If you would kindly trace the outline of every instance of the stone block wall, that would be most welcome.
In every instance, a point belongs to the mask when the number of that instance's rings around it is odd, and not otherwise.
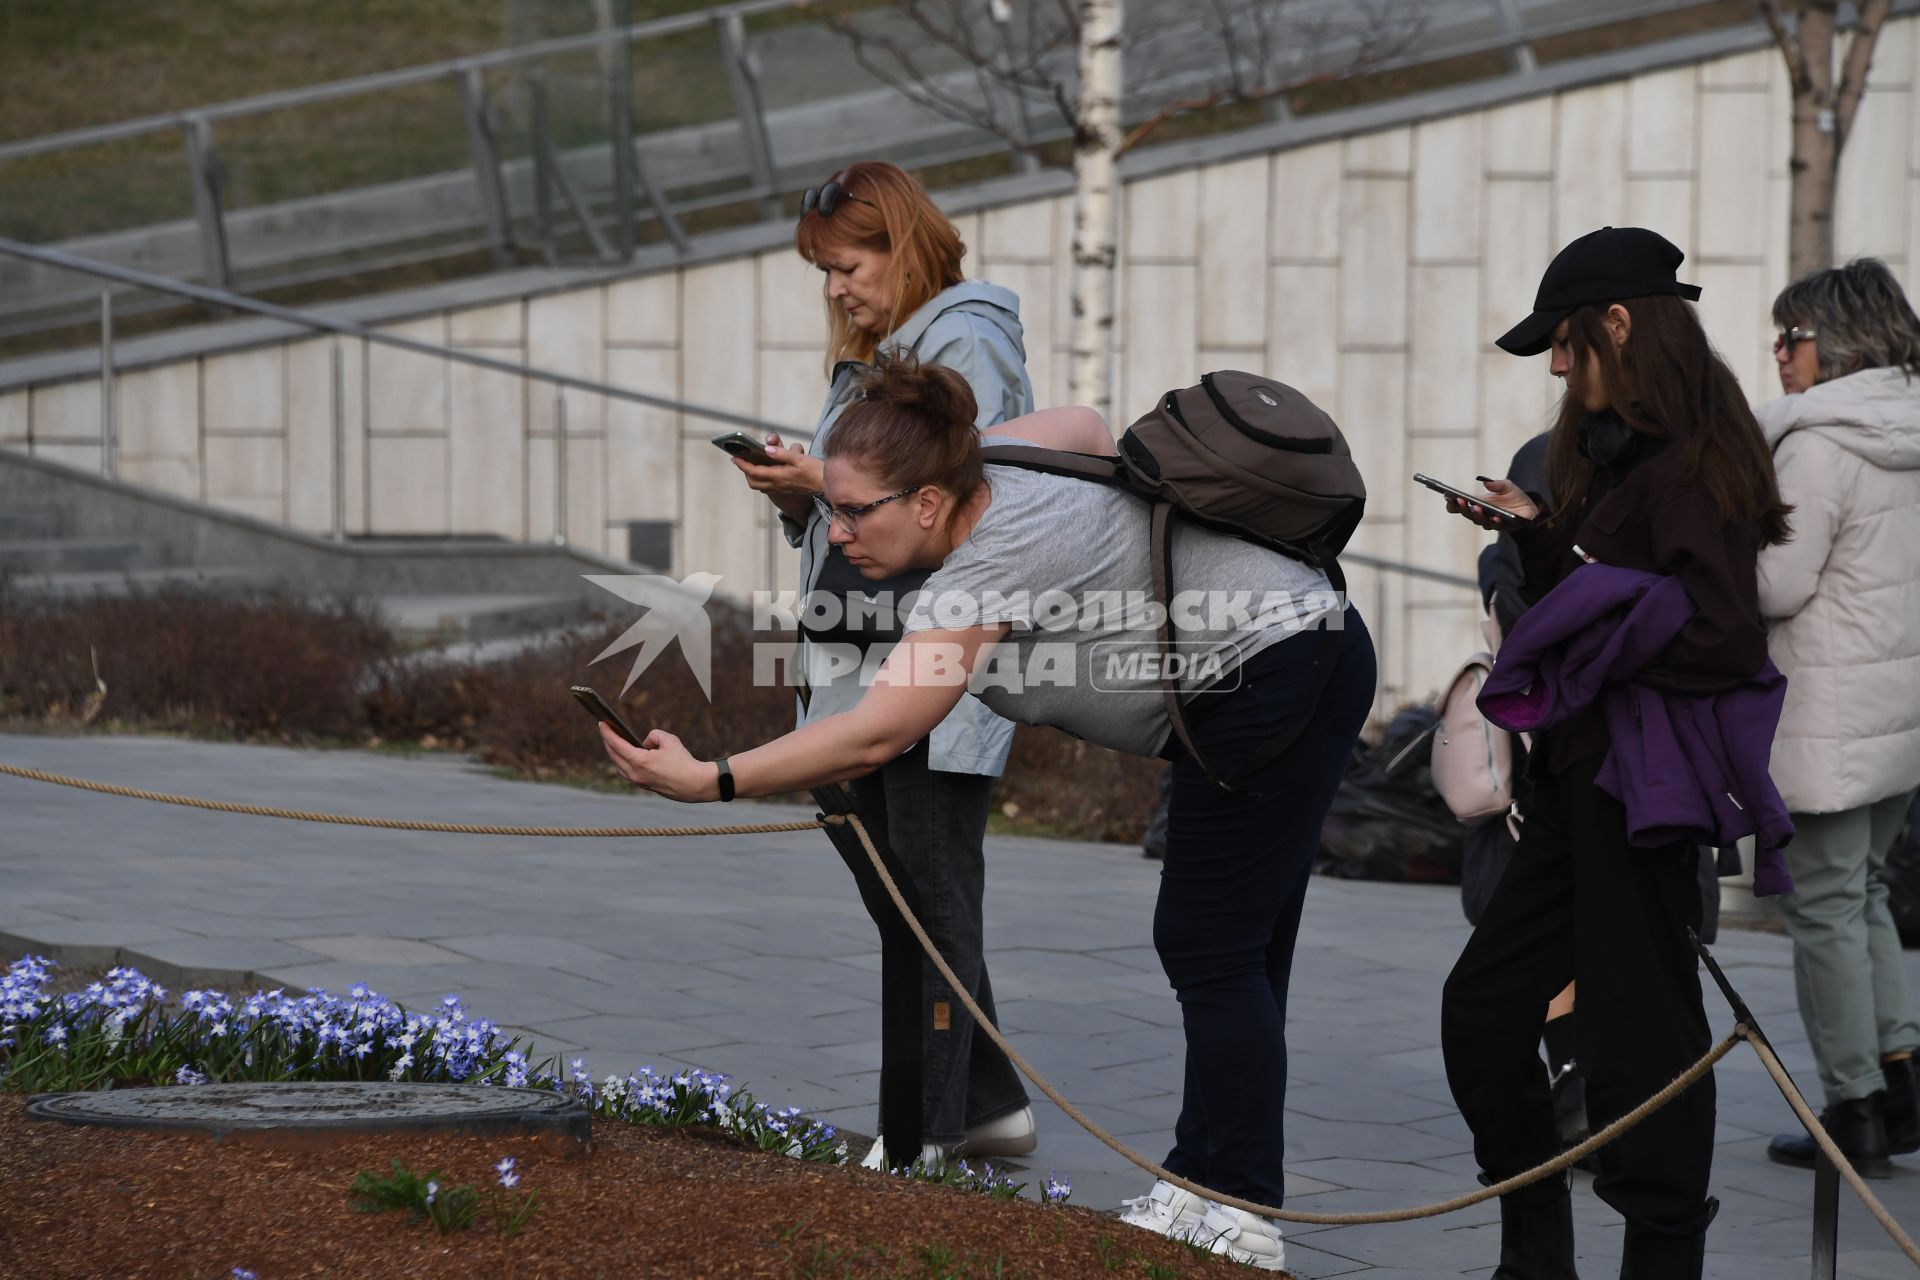
[[[1498,472],[1519,444],[1545,424],[1558,390],[1545,361],[1508,358],[1490,341],[1529,309],[1539,274],[1559,245],[1602,224],[1647,224],[1683,247],[1709,332],[1756,402],[1776,394],[1767,306],[1785,281],[1790,103],[1778,54],[1766,49],[1537,98],[1130,181],[1124,199],[1115,391],[1121,419],[1213,367],[1255,367],[1300,387],[1336,416],[1361,456],[1373,498],[1355,549],[1398,561],[1469,575],[1482,537],[1409,483],[1414,470],[1460,481]],[[398,333],[809,428],[822,400],[824,320],[817,271],[781,248],[708,264],[411,320]],[[557,453],[553,391],[517,378],[345,341],[348,528],[383,533],[490,532],[521,540],[554,533]],[[218,354],[126,375],[120,382],[121,472],[127,479],[319,532],[332,521],[330,339]],[[675,572],[720,572],[725,593],[790,584],[796,566],[760,501],[707,440],[717,425],[641,406],[567,392],[567,533],[577,544],[624,556],[628,520],[674,521]],[[1911,91],[1919,19],[1888,24],[1844,165],[1836,231],[1840,255],[1879,254],[1913,287],[1920,256],[1920,98]],[[1070,202],[1051,197],[958,217],[970,271],[1020,293],[1033,383],[1042,405],[1066,401]],[[1351,584],[1382,648],[1382,705],[1433,692],[1478,642],[1479,607],[1470,592],[1399,575],[1354,569]],[[89,469],[100,465],[98,385],[82,380],[0,395],[0,443]]]

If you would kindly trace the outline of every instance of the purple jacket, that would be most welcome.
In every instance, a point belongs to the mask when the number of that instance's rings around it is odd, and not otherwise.
[[[1749,834],[1756,837],[1754,893],[1763,896],[1793,891],[1781,851],[1794,834],[1787,810],[1767,770],[1787,681],[1770,660],[1747,683],[1713,695],[1664,694],[1631,681],[1688,623],[1695,610],[1679,579],[1597,563],[1579,567],[1527,613],[1506,637],[1477,703],[1489,721],[1516,732],[1549,728],[1598,702],[1612,743],[1596,782],[1626,807],[1629,841],[1639,847],[1655,847],[1684,840],[1724,847]]]

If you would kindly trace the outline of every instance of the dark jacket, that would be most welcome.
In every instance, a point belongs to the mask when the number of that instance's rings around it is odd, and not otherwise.
[[[1626,807],[1629,842],[1643,848],[1686,842],[1726,847],[1749,835],[1756,837],[1755,894],[1762,895],[1792,891],[1781,852],[1794,830],[1769,771],[1770,750],[1785,694],[1785,678],[1765,659],[1758,672],[1733,687],[1704,695],[1661,692],[1640,683],[1651,663],[1672,650],[1699,616],[1680,579],[1602,564],[1582,565],[1526,614],[1508,637],[1478,699],[1489,721],[1515,731],[1549,730],[1591,710],[1600,713],[1612,744],[1596,782]]]
[[[1518,544],[1511,533],[1502,532],[1482,550],[1478,562],[1478,578],[1483,603],[1499,624],[1503,635],[1511,630],[1526,610],[1525,573]],[[1546,458],[1548,435],[1542,434],[1529,439],[1513,456],[1504,477],[1540,501],[1543,511],[1548,507],[1542,497],[1548,490]]]
[[[1530,605],[1538,602],[1589,559],[1611,566],[1678,579],[1695,610],[1676,636],[1636,676],[1638,684],[1662,692],[1697,695],[1738,686],[1757,674],[1768,660],[1766,633],[1759,609],[1756,564],[1761,538],[1756,525],[1723,526],[1709,494],[1676,475],[1675,451],[1653,438],[1636,434],[1626,455],[1609,467],[1597,466],[1584,508],[1566,518],[1515,532],[1524,574],[1523,596]],[[1610,742],[1604,719],[1595,709],[1546,734],[1546,767],[1556,774],[1577,761],[1606,752]]]

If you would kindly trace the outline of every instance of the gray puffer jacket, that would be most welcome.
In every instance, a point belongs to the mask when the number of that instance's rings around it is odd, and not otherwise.
[[[1769,625],[1769,654],[1788,678],[1786,701],[1772,753],[1772,777],[1792,812],[1840,813],[1920,786],[1920,381],[1897,368],[1873,368],[1835,379],[1762,405],[1757,413],[1774,453],[1783,499],[1795,507],[1791,542],[1762,550],[1758,563],[1760,601]]]

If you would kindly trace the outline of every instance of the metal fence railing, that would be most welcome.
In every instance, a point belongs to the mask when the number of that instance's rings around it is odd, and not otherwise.
[[[430,263],[441,277],[536,261],[619,261],[647,242],[685,250],[700,230],[775,216],[792,193],[857,155],[924,167],[1006,154],[1005,140],[916,106],[861,65],[848,40],[812,18],[811,0],[738,0],[712,9],[532,43],[505,50],[0,144],[0,235],[221,288],[256,293]],[[1405,0],[1422,25],[1421,38],[1391,66],[1491,55],[1492,74],[1528,74],[1538,41],[1699,5],[1680,0]],[[89,319],[96,292],[36,263],[0,263],[0,337]],[[1171,74],[1163,68],[1130,66],[1129,75],[1161,97],[1200,91],[1218,71],[1201,58]],[[960,61],[928,50],[919,67],[958,101],[998,91]],[[1067,129],[1049,99],[1019,103],[1030,141],[1061,140]],[[863,28],[911,42],[914,30],[897,9],[881,3],[849,11]],[[1141,0],[1141,12],[1169,14],[1212,12],[1197,0]],[[1294,0],[1293,13],[1340,0]],[[1154,105],[1134,98],[1128,108],[1138,118]]]
[[[710,406],[494,357],[474,350],[441,346],[317,313],[285,307],[219,288],[166,279],[135,269],[87,260],[62,251],[0,239],[0,259],[30,262],[102,282],[141,289],[244,312],[336,338],[329,353],[328,409],[331,432],[331,536],[338,540],[346,536],[348,404],[347,366],[339,339],[345,338],[424,358],[466,365],[544,385],[553,390],[550,425],[555,449],[553,508],[554,541],[568,541],[568,392],[609,401],[640,405],[722,424],[777,432],[789,442],[812,441],[811,431]],[[116,478],[119,440],[113,294],[102,290],[98,295],[101,471],[108,478]],[[1472,577],[1349,551],[1341,558],[1349,565],[1477,591]],[[363,391],[358,398],[362,414],[369,412],[370,397]],[[358,365],[364,379],[370,366],[363,357]]]
[[[505,359],[461,347],[443,346],[330,316],[282,306],[220,288],[169,279],[132,268],[88,260],[60,250],[0,239],[0,259],[28,262],[95,281],[157,293],[278,321],[308,332],[333,335],[326,392],[331,435],[331,535],[337,540],[346,537],[348,408],[356,398],[362,416],[377,412],[369,387],[371,360],[362,350],[357,367],[363,381],[357,397],[349,392],[343,339],[428,360],[473,367],[549,388],[552,398],[534,400],[541,433],[552,435],[554,450],[552,504],[553,540],[569,541],[569,414],[606,411],[608,403],[636,405],[727,425],[777,432],[787,441],[811,441],[812,431],[719,408]],[[107,478],[116,478],[120,438],[114,329],[114,294],[98,290],[101,471]]]

